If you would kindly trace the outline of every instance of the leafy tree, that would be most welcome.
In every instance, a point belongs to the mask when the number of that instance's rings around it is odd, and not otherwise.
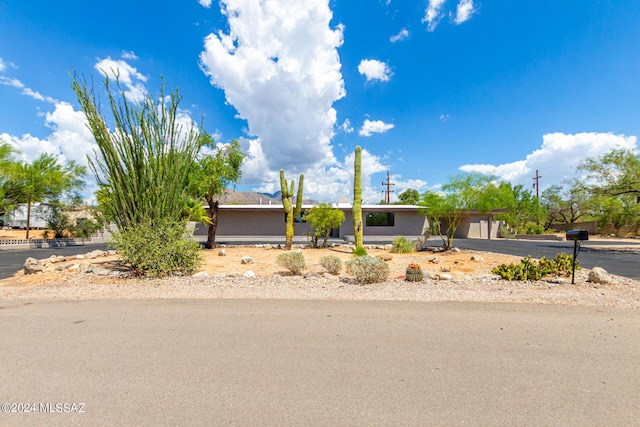
[[[420,195],[418,191],[414,189],[408,188],[399,194],[398,199],[399,199],[398,204],[405,205],[417,205],[420,199]]]
[[[599,227],[609,233],[615,233],[623,235],[629,233],[638,234],[640,225],[640,156],[637,151],[625,149],[615,149],[598,158],[588,158],[579,165],[578,172],[586,175],[579,178],[590,195],[588,202],[590,214],[598,221]]]
[[[29,239],[30,217],[32,203],[57,200],[64,196],[74,196],[83,184],[82,178],[85,173],[85,168],[72,161],[63,166],[58,161],[58,157],[48,154],[42,154],[31,163],[19,162],[13,166],[7,192],[17,203],[27,203],[27,217],[26,238]]]
[[[345,216],[342,210],[334,209],[330,203],[321,203],[311,208],[308,212],[303,215],[303,220],[306,221],[310,228],[309,235],[311,246],[316,248],[321,247],[326,247],[332,229],[339,227],[345,220]],[[319,246],[318,242],[321,237],[323,240]]]
[[[241,178],[242,174],[241,167],[245,154],[240,150],[239,143],[235,140],[231,143],[216,146],[209,133],[203,132],[200,137],[200,142],[203,149],[191,177],[191,190],[197,199],[204,199],[209,207],[208,230],[208,236],[205,247],[210,249],[214,246],[219,214],[219,197],[223,195],[226,188],[231,184],[236,184]]]
[[[67,207],[62,203],[58,201],[54,201],[50,206],[50,209],[46,216],[47,228],[53,231],[53,238],[63,238],[71,236],[72,223],[68,213]]]
[[[429,191],[423,194],[420,205],[424,206],[423,212],[427,217],[435,233],[439,234],[443,241],[443,246],[445,250],[451,249],[456,231],[460,224],[465,212],[472,209],[488,212],[495,207],[496,197],[494,177],[475,173],[463,174],[452,177],[448,183],[442,186],[442,192]],[[446,228],[443,231],[443,224]]]
[[[618,196],[628,194],[640,197],[640,156],[635,150],[621,149],[615,149],[598,158],[589,158],[580,163],[577,170],[581,172],[586,172],[586,180],[589,190],[594,194],[600,194],[612,196]]]
[[[573,181],[568,190],[564,191],[563,187],[556,185],[551,186],[542,192],[541,198],[541,202],[547,210],[547,217],[545,229],[551,228],[551,224],[556,223],[561,223],[572,224],[577,222],[585,216],[588,210],[589,196],[587,189],[577,181]]]
[[[10,199],[8,192],[8,186],[11,178],[10,175],[16,162],[12,156],[16,153],[12,146],[0,139],[0,216],[7,212],[14,203],[14,201]]]
[[[505,221],[509,227],[513,229],[518,233],[529,233],[542,228],[542,224],[546,216],[546,210],[540,203],[538,198],[534,196],[532,192],[524,189],[522,185],[513,185],[509,182],[501,181],[492,189],[495,193],[494,198],[493,207],[500,209],[507,209],[507,212],[498,214],[494,218]]]

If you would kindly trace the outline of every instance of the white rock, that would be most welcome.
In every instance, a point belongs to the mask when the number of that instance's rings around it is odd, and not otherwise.
[[[241,260],[241,264],[253,264],[253,258],[249,256],[243,256]]]
[[[218,256],[226,256],[226,249],[222,249],[218,252]]]
[[[460,249],[456,247],[455,247],[450,250],[453,252],[460,252]]]
[[[75,256],[75,259],[78,260],[83,260],[85,259],[85,255],[79,254]]]
[[[82,262],[84,263],[79,264],[79,271],[82,273],[91,273],[93,268],[91,263],[87,262]]]
[[[484,258],[482,256],[478,255],[474,255],[472,256],[471,257],[471,261],[475,261],[482,262],[484,261]]]
[[[590,282],[597,283],[601,283],[603,284],[611,282],[607,272],[607,271],[600,267],[594,267],[589,273],[587,281]]]
[[[92,267],[92,268],[91,272],[96,275],[101,276],[106,276],[110,275],[111,271],[111,270],[104,268],[98,268]]]
[[[194,278],[207,278],[211,276],[207,273],[203,271],[196,273],[191,276]]]
[[[255,273],[253,271],[249,270],[243,274],[243,277],[248,278],[253,278],[255,277]]]
[[[445,273],[441,273],[436,276],[438,280],[453,280],[453,276],[451,274]]]

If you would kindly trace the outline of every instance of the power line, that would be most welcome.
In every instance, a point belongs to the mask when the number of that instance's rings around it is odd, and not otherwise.
[[[396,185],[390,181],[390,173],[391,172],[387,171],[387,178],[386,182],[382,182],[382,186],[387,188],[381,192],[385,193],[385,200],[387,205],[391,204],[390,203],[390,193],[395,192],[390,187]]]

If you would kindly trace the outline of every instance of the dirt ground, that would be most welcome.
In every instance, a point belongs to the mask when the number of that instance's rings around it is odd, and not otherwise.
[[[491,268],[503,263],[519,262],[521,257],[490,253],[469,251],[440,253],[422,252],[403,254],[391,254],[389,250],[381,249],[369,249],[368,253],[373,256],[392,256],[387,262],[390,268],[390,278],[404,278],[406,268],[411,263],[418,263],[423,270],[433,276],[446,272],[455,278],[467,277],[472,278],[491,274]],[[267,247],[243,246],[226,246],[228,247],[202,251],[205,263],[201,270],[211,275],[241,275],[250,270],[258,277],[269,277],[275,274],[286,275],[290,274],[287,270],[277,264],[276,259],[284,250]],[[302,248],[306,264],[305,273],[312,272],[321,274],[325,271],[319,262],[324,255],[336,255],[344,262],[352,258],[352,248],[346,245],[323,249]],[[75,274],[62,271],[52,271],[31,275],[24,275],[20,270],[12,277],[0,281],[1,286],[30,286],[55,281],[64,280],[66,275]],[[121,268],[118,255],[90,260],[94,266],[115,269]],[[81,262],[77,260],[70,260],[62,263],[54,264],[58,268]],[[242,257],[252,257],[253,262],[249,264],[242,264]],[[223,248],[226,256],[218,255]]]

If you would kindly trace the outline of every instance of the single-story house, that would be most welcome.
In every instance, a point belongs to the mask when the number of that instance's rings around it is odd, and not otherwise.
[[[285,236],[285,213],[281,204],[257,205],[219,205],[219,217],[216,236]],[[364,236],[420,236],[429,225],[427,219],[421,212],[421,207],[412,205],[362,205]],[[469,211],[462,221],[455,236],[457,238],[494,238],[498,237],[499,221],[492,220],[495,212],[487,214],[474,211]],[[341,209],[345,215],[345,220],[340,227],[332,231],[331,237],[347,239],[354,234],[353,225],[352,206],[348,204],[333,204],[334,208]],[[304,236],[309,230],[308,225],[298,219],[295,225],[295,236]],[[204,236],[207,232],[207,227],[199,223],[195,230],[193,235]],[[302,205],[302,211],[310,209],[313,205]]]

